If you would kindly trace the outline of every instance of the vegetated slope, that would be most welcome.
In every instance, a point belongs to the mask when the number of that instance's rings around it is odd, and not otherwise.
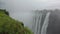
[[[23,22],[20,22],[16,20],[11,18],[11,17],[7,15],[5,10],[0,10],[0,34],[33,34],[31,30],[28,29],[30,28],[24,27],[24,26]]]

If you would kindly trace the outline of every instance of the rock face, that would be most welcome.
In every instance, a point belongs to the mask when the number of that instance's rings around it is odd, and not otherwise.
[[[45,33],[50,34],[60,34],[60,11],[57,10],[56,12],[56,10],[50,14],[48,27],[47,28],[47,32]]]

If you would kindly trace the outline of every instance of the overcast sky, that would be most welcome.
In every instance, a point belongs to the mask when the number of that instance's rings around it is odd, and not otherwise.
[[[37,9],[42,9],[51,8],[49,9],[54,8],[60,8],[60,4],[59,6],[60,2],[60,0],[0,0],[0,5],[5,5],[5,8],[8,8],[10,11],[10,9],[14,9],[15,11],[19,10],[20,11],[29,11]]]
[[[32,19],[32,13],[30,11],[39,9],[40,10],[40,9],[55,9],[55,8],[59,8],[60,9],[60,0],[0,0],[0,8],[6,9],[7,11],[9,11],[11,17],[24,22],[25,25],[29,25],[30,27],[31,23],[28,23],[29,22],[33,21],[31,19]],[[26,22],[27,22],[27,23]],[[30,24],[30,25],[29,25]]]

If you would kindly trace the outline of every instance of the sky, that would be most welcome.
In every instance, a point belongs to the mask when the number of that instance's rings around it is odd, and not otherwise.
[[[5,8],[10,10],[11,8],[16,11],[18,10],[19,11],[29,11],[39,9],[50,9],[59,8],[60,7],[59,3],[60,5],[60,0],[0,0],[0,5],[5,5]]]
[[[0,9],[7,9],[5,10],[9,11],[11,17],[17,20],[22,21],[24,22],[25,26],[29,26],[31,29],[32,23],[32,21],[33,17],[32,19],[33,15],[32,10],[36,10],[45,9],[60,9],[60,0],[0,0]]]

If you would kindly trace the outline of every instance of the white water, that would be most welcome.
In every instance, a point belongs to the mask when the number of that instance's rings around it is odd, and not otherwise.
[[[40,30],[40,26],[42,15],[42,13],[38,14],[37,14],[32,18],[34,18],[33,27],[32,28],[34,32],[34,34],[39,34]]]
[[[44,23],[42,27],[41,34],[46,34],[46,31],[48,24],[50,12],[49,11],[46,15],[46,17]]]
[[[47,18],[48,20],[48,16],[50,12],[39,12],[41,13],[37,12],[36,12],[34,17],[32,18],[34,18],[33,21],[34,21],[33,24],[32,31],[33,29],[34,34],[41,34],[41,32],[42,26],[46,25],[44,23],[48,21]],[[47,13],[47,14],[46,15],[46,13]],[[45,17],[46,17],[46,18],[45,19]],[[43,22],[42,23],[42,21],[43,21]]]
[[[37,16],[36,23],[35,30],[35,34],[39,34],[40,30],[40,26],[42,15],[41,13],[40,16]]]
[[[42,12],[38,13],[40,12],[34,14],[36,15],[32,18],[35,18],[32,20],[34,20],[32,29],[34,33],[35,34],[46,34],[46,29],[48,25],[49,18],[50,12],[45,12],[47,13]],[[43,21],[43,22],[42,23],[42,21]]]

